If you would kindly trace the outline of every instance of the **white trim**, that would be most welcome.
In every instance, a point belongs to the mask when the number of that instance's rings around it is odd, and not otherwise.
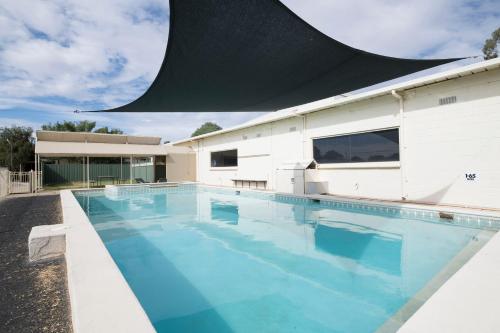
[[[64,225],[68,227],[66,235],[66,257],[68,281],[68,287],[70,298],[73,329],[74,333],[99,332],[130,332],[151,333],[155,332],[154,328],[133,292],[113,260],[102,241],[74,196],[70,190],[62,190],[60,194]]]
[[[317,164],[317,169],[393,169],[402,167],[400,161],[387,161],[385,162],[369,162],[347,163],[337,163]]]
[[[240,158],[249,158],[266,157],[271,156],[271,154],[255,154],[253,155],[242,155],[238,156],[238,160]]]
[[[212,167],[208,170],[213,171],[236,171],[239,169],[236,167]]]
[[[319,136],[315,137],[311,137],[311,140],[329,138],[346,136],[353,135],[371,133],[383,131],[394,130],[396,129],[399,130],[400,126],[392,126],[388,127],[379,127],[372,129],[355,131],[351,132],[343,132],[338,134]]]

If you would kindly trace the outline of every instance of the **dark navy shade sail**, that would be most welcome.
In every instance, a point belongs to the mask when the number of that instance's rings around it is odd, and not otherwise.
[[[348,92],[453,61],[459,59],[414,60],[386,57],[362,51],[343,44],[323,34],[296,15],[278,0],[170,0],[170,31],[165,57],[158,75],[148,90],[138,99],[126,105],[105,111],[122,112],[167,112],[272,111],[302,104]]]

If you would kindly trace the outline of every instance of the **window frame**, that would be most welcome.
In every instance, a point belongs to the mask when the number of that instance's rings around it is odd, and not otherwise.
[[[313,153],[313,159],[317,164],[319,169],[325,169],[330,168],[334,169],[351,168],[358,168],[362,169],[367,168],[399,168],[401,163],[401,140],[400,127],[390,127],[384,128],[376,129],[332,135],[320,136],[311,138],[311,142]],[[321,162],[317,161],[314,155],[315,140],[325,139],[329,138],[346,137],[363,134],[367,134],[388,131],[392,130],[396,130],[398,137],[398,160],[374,161],[350,161],[350,160],[343,162]],[[351,151],[351,147],[349,147],[349,151]],[[350,140],[349,143],[350,146]]]
[[[230,149],[220,150],[214,151],[210,151],[210,158],[209,162],[211,170],[212,169],[220,169],[237,168],[239,163],[238,153],[238,149],[237,148],[234,148]],[[215,153],[220,153],[227,152],[230,151],[236,151],[236,164],[234,165],[214,166],[212,165],[213,161],[212,155]]]

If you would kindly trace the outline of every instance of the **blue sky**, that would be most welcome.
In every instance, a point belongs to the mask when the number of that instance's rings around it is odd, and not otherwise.
[[[119,127],[130,134],[162,136],[165,141],[184,138],[205,121],[215,121],[225,128],[257,117],[261,113],[184,113],[138,114],[72,113],[76,109],[97,109],[119,106],[135,99],[145,91],[155,77],[163,59],[169,28],[168,0],[0,0],[0,126],[20,125],[38,128],[45,123],[63,120],[96,120],[99,126]],[[482,43],[500,24],[500,0],[475,1],[455,0],[353,0],[349,1],[319,0],[282,0],[285,4],[307,21],[328,35],[354,47],[389,56],[419,58],[476,56],[481,54]]]

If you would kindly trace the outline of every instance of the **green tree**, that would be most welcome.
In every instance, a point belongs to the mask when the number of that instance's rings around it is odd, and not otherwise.
[[[13,127],[4,127],[0,128],[0,166],[7,166],[11,171],[20,169],[23,170],[28,170],[32,165],[34,161],[34,138],[32,137],[33,129],[28,127],[11,126]]]
[[[192,137],[208,133],[220,130],[223,128],[213,122],[206,122],[198,128],[192,133],[191,137]]]
[[[119,129],[115,128],[111,128],[111,129],[106,126],[104,127],[99,128],[95,130],[94,129],[94,133],[112,134],[123,134],[123,131]]]
[[[96,129],[96,122],[84,120],[84,121],[73,122],[71,121],[65,121],[53,123],[42,125],[42,130],[49,131],[75,132],[89,132],[109,134],[123,134],[122,130],[115,128],[101,127]]]
[[[500,28],[498,28],[491,34],[491,38],[489,38],[486,40],[482,50],[484,55],[484,59],[486,60],[496,58],[498,57],[498,47],[500,43]]]
[[[42,126],[42,130],[51,131],[77,132],[92,132],[96,125],[96,122],[84,120],[84,121],[73,122],[69,121],[57,122],[53,124],[51,123]]]

